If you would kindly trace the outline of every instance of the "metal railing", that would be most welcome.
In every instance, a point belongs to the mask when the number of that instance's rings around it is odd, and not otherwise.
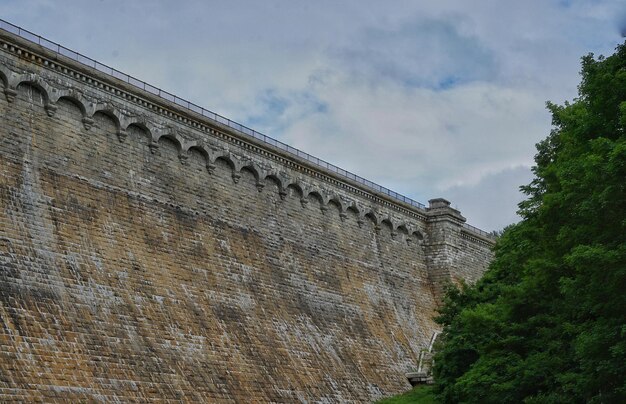
[[[306,160],[314,165],[328,170],[337,174],[342,177],[355,181],[373,190],[384,194],[392,198],[418,208],[425,209],[425,205],[341,168],[254,130],[195,104],[174,95],[108,66],[29,31],[21,28],[4,20],[0,19],[0,28],[27,40],[40,45],[52,51],[109,75],[164,99],[200,115],[206,118],[227,126],[240,133],[256,139],[285,151],[290,154]],[[481,234],[487,235],[489,234],[472,226],[466,225],[473,230]]]
[[[165,91],[92,59],[45,38],[0,19],[0,28],[40,45],[52,51],[109,75],[162,98],[175,104],[233,129],[238,132],[276,147],[293,155],[304,159],[317,166],[364,185],[369,188],[415,207],[424,209],[425,205],[412,199],[359,176],[275,139],[265,135],[245,126]]]
[[[465,223],[462,224],[464,228],[481,235],[488,238],[493,239],[497,238],[493,235],[495,234],[487,232],[469,224]]]

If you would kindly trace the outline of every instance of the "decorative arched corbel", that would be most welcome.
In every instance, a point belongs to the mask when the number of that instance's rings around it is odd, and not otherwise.
[[[148,143],[148,148],[150,149],[150,153],[155,154],[159,153],[159,138],[160,138],[159,134],[159,130],[158,129],[151,132],[150,137],[150,143]]]
[[[345,216],[347,216],[347,212],[350,211],[354,212],[356,216],[357,220],[357,226],[362,227],[363,222],[361,216],[362,209],[353,201],[350,202],[348,202],[346,207],[344,211],[343,212]]]
[[[347,214],[345,213],[346,209],[345,202],[337,195],[335,194],[327,198],[325,205],[328,206],[331,204],[335,205],[338,209],[339,213],[339,216],[342,222],[347,218]]]
[[[214,174],[216,167],[217,166],[213,163],[209,161],[206,164],[206,168],[209,174],[212,175]]]
[[[328,211],[327,202],[326,198],[325,198],[323,190],[322,190],[318,188],[309,188],[305,194],[303,194],[303,198],[307,200],[308,203],[308,201],[310,196],[312,196],[318,200],[322,214],[324,214]],[[306,197],[304,196],[306,193]]]
[[[11,89],[14,91],[4,92],[8,96],[7,101],[12,102],[18,94],[16,90],[20,84],[24,83],[37,89],[42,95],[44,107],[50,102],[50,97],[53,96],[53,88],[43,79],[39,76],[33,73],[23,73],[25,74],[11,75],[11,85],[7,85],[7,89]]]
[[[380,232],[381,228],[379,224],[379,219],[378,214],[373,210],[368,208],[367,213],[366,212],[363,216],[363,220],[367,219],[371,220],[374,226],[374,230],[377,234],[378,233]]]
[[[14,101],[18,94],[16,90],[7,86],[4,91],[5,95],[6,98],[9,103],[11,103]]]
[[[245,169],[251,172],[255,179],[255,185],[258,191],[261,192],[265,185],[265,176],[264,171],[260,168],[258,164],[251,160],[247,160],[242,162],[238,171]]]
[[[55,114],[58,108],[56,104],[57,103],[49,102],[44,106],[44,109],[49,117],[53,117]]]
[[[210,176],[214,174],[217,167],[215,163],[216,159],[219,157],[218,150],[214,145],[208,144],[205,149],[207,153],[206,169]]]
[[[94,119],[88,116],[86,116],[82,118],[82,122],[84,127],[86,131],[90,130],[93,126],[95,122]]]
[[[120,118],[120,125],[116,133],[119,141],[124,142],[128,136],[127,129],[131,124],[140,125],[140,127],[146,128],[145,122],[135,119],[124,114],[121,114]]]
[[[276,171],[269,165],[264,171],[263,180],[265,184],[268,178],[272,179],[273,181],[277,183],[278,187],[278,192],[280,200],[284,200],[288,194],[284,184],[289,184],[289,178],[281,173]]]
[[[124,142],[127,137],[127,133],[125,129],[119,128],[117,131],[116,136],[117,134],[118,139],[120,142]]]
[[[0,64],[0,79],[4,86],[4,93],[6,98],[9,103],[13,102],[17,95],[17,91],[11,86],[11,79],[15,74],[5,66]]]
[[[226,150],[223,149],[221,150],[214,148],[208,152],[209,159],[208,157],[207,169],[211,175],[216,168],[216,164],[217,160],[223,160],[228,164],[232,171],[231,177],[234,183],[237,184],[241,177],[240,170],[241,166],[238,159],[232,154]]]
[[[378,225],[378,232],[382,226],[379,225],[384,225],[389,228],[391,237],[394,240],[396,236],[396,232],[394,230],[394,226],[391,217],[387,216],[386,215],[385,219],[380,220],[380,222]]]
[[[407,225],[404,223],[397,226],[394,231],[397,234],[401,234],[404,236],[405,240],[407,240],[411,237],[409,237],[409,233]]]
[[[307,200],[308,192],[308,185],[304,184],[298,179],[291,179],[285,176],[284,184],[288,184],[284,188],[285,192],[288,192],[288,189],[291,188],[297,191],[299,193],[301,206],[305,208],[308,203],[308,198]]]
[[[421,242],[424,240],[424,236],[422,232],[418,230],[414,230],[411,234],[412,237],[408,237],[410,238],[414,238],[418,241],[416,242]]]

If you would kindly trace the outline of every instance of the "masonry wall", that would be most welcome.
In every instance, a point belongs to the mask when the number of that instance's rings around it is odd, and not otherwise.
[[[369,401],[410,388],[403,374],[417,366],[418,355],[437,328],[433,321],[440,285],[457,277],[472,281],[481,275],[490,257],[489,240],[463,231],[460,215],[446,215],[447,208],[420,210],[397,203],[235,133],[166,102],[5,33],[0,33],[0,80],[5,97],[0,97],[0,401],[103,400],[138,401]]]

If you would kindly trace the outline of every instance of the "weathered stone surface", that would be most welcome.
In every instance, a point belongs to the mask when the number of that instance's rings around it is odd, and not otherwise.
[[[449,281],[478,279],[489,261],[491,241],[463,227],[463,218],[443,201],[434,201],[430,209],[416,209],[372,191],[182,109],[173,104],[13,36],[0,31],[0,80],[5,96],[0,103],[0,401],[116,401],[368,401],[410,388],[404,374],[416,366],[419,355],[437,328],[432,319],[443,284]]]

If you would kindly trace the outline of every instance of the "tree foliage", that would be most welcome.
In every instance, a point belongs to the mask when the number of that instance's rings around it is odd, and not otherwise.
[[[494,260],[482,280],[472,286],[448,292],[438,320],[444,327],[434,369],[438,398],[444,402],[610,403],[626,401],[626,43],[618,47],[615,54],[606,58],[589,55],[582,58],[582,81],[579,87],[579,98],[562,106],[548,103],[553,119],[553,129],[548,137],[537,145],[533,181],[522,189],[528,196],[520,205],[521,222],[506,229],[496,244]]]

